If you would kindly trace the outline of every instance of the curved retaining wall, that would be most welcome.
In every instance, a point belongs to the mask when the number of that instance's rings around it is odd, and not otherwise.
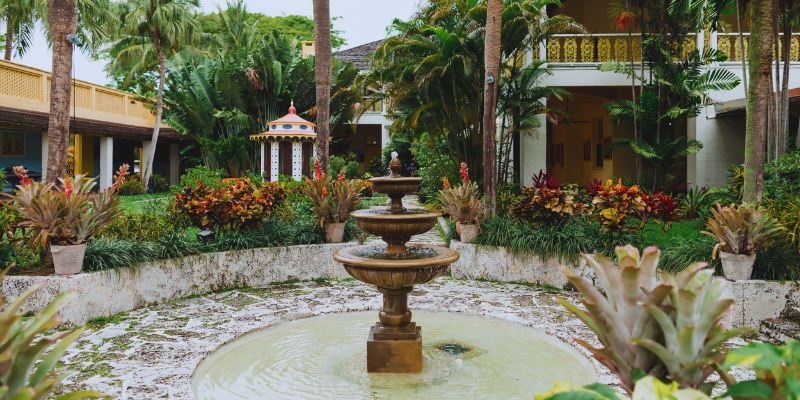
[[[60,313],[65,323],[80,325],[95,317],[106,316],[209,292],[242,287],[262,287],[275,282],[321,278],[346,278],[348,273],[332,259],[333,251],[353,244],[347,243],[251,249],[198,255],[177,259],[156,261],[124,269],[85,273],[72,276],[7,276],[3,283],[3,292],[10,301],[34,285],[40,287],[24,307],[22,312],[38,312],[59,293],[69,291],[73,293]],[[451,266],[450,272],[453,277],[464,279],[485,279],[504,282],[521,282],[560,288],[567,287],[567,281],[558,268],[562,262],[555,258],[544,260],[534,255],[518,255],[501,248],[471,245],[453,241],[451,247],[461,253],[461,258]],[[758,328],[762,320],[778,317],[787,305],[787,300],[800,301],[800,285],[796,282],[751,281],[725,282],[729,293],[736,301],[725,321],[731,325]],[[573,271],[593,281],[595,276],[589,267],[581,262],[569,266]]]

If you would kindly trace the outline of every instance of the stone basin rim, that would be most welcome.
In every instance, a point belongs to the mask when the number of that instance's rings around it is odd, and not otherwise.
[[[423,179],[420,177],[395,177],[385,176],[383,177],[374,177],[369,179],[370,182],[377,183],[420,183]]]
[[[353,250],[363,247],[371,247],[371,245],[361,245],[337,250],[333,255],[334,260],[351,268],[385,270],[412,270],[452,264],[460,258],[460,254],[456,251],[442,246],[425,246],[425,247],[438,250],[441,253],[436,256],[416,259],[399,260],[383,259],[378,259],[363,257],[352,254]]]
[[[388,207],[385,214],[372,213],[367,210],[358,210],[351,213],[351,216],[359,220],[374,221],[391,221],[392,223],[413,222],[435,219],[441,217],[444,213],[432,211],[420,213],[388,213]]]

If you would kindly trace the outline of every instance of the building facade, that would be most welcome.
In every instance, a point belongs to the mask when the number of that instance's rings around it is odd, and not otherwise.
[[[632,137],[632,128],[613,124],[604,106],[613,100],[631,97],[631,81],[627,75],[599,70],[598,65],[611,61],[630,62],[629,54],[633,55],[636,70],[641,67],[641,38],[634,34],[631,40],[627,34],[615,30],[613,21],[608,12],[612,0],[566,0],[561,7],[548,9],[550,15],[561,14],[568,15],[586,28],[587,34],[555,34],[527,55],[525,62],[529,64],[536,60],[543,62],[549,74],[540,84],[565,89],[572,95],[564,101],[550,100],[549,105],[564,112],[567,117],[557,124],[549,123],[543,115],[537,132],[523,137],[519,157],[522,185],[530,185],[532,176],[542,170],[556,176],[559,181],[584,184],[596,179],[602,180],[614,177],[632,178],[635,174],[635,159],[631,150],[612,144],[619,139]],[[724,184],[730,167],[743,163],[745,134],[744,87],[740,85],[733,90],[709,92],[711,104],[704,106],[699,116],[681,121],[674,126],[675,134],[698,140],[704,145],[698,153],[690,155],[671,172],[678,181],[690,187],[710,187]],[[727,69],[742,78],[742,59],[746,57],[749,33],[743,32],[745,52],[740,51],[739,32],[707,30],[688,34],[683,51],[712,48],[727,54],[728,61],[708,66]],[[369,56],[381,42],[373,42],[337,53],[335,57],[352,62],[361,69],[369,68]],[[789,74],[789,88],[800,88],[800,32],[792,34],[789,51],[791,63]],[[365,115],[355,124],[380,126],[381,147],[390,144],[389,123],[381,104],[381,109]],[[800,114],[794,100],[800,89],[791,89],[790,132],[797,132]],[[735,16],[725,16],[720,26],[737,27]],[[633,51],[629,52],[629,42]]]
[[[78,80],[73,83],[73,101],[71,113],[70,149],[67,155],[74,173],[98,177],[100,189],[111,186],[115,170],[122,164],[129,163],[135,172],[139,172],[143,155],[148,151],[155,119],[153,113],[136,95]],[[0,59],[0,168],[9,174],[12,166],[21,165],[28,169],[33,177],[43,177],[47,169],[47,132],[50,96],[51,73]],[[154,172],[162,175],[173,184],[177,184],[180,176],[180,147],[186,143],[187,137],[162,124],[154,162]]]

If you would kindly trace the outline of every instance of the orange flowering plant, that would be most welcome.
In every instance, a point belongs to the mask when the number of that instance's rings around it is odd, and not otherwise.
[[[628,186],[623,184],[620,178],[616,184],[609,178],[597,191],[595,196],[592,201],[596,212],[597,217],[606,231],[619,231],[625,229],[625,223],[629,217],[634,216],[646,210],[646,204],[643,198],[642,192],[637,185]]]
[[[468,168],[466,163],[462,162],[460,168],[460,174],[462,181],[461,185],[456,186],[452,186],[447,178],[443,178],[443,189],[439,191],[437,198],[446,213],[455,219],[459,224],[478,224],[483,216],[484,210],[484,205],[480,198],[477,184],[469,179]]]
[[[314,178],[305,178],[305,191],[310,197],[316,220],[321,228],[330,223],[345,223],[352,212],[356,210],[360,203],[360,194],[364,188],[363,183],[355,179],[345,179],[344,168],[339,173],[335,181],[322,172],[319,162],[315,160],[314,169]]]
[[[175,210],[188,217],[193,224],[201,228],[216,229],[253,229],[259,227],[265,222],[271,211],[281,204],[288,192],[283,183],[271,182],[264,182],[258,185],[248,178],[226,180],[221,187],[212,187],[199,182],[193,187],[184,187],[180,192],[176,193],[173,205]]]
[[[20,179],[20,184],[8,198],[23,219],[19,225],[33,230],[38,243],[43,247],[49,244],[58,245],[74,245],[84,243],[122,213],[115,193],[128,174],[129,165],[123,164],[119,169],[110,188],[100,191],[93,190],[96,185],[96,179],[80,175],[72,177],[59,178],[58,184],[37,181],[29,179],[23,167],[15,167],[14,171]]]

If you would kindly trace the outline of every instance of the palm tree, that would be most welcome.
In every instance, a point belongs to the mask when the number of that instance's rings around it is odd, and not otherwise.
[[[0,0],[0,19],[4,20],[6,29],[5,36],[4,59],[10,61],[15,50],[18,56],[22,56],[32,43],[33,35],[35,32],[35,24],[39,17],[38,12],[41,8],[41,2],[36,0]]]
[[[52,73],[50,103],[50,110],[48,122],[48,166],[46,174],[47,179],[53,182],[67,174],[67,157],[69,141],[69,125],[72,84],[70,77],[72,70],[73,43],[68,39],[77,31],[78,13],[77,0],[48,0],[48,12],[47,17],[52,48]]]
[[[329,126],[332,60],[329,0],[313,0],[313,10],[315,26],[315,72],[316,94],[316,122],[317,126],[316,157],[320,163],[323,171],[328,171],[329,165]]]
[[[110,69],[126,69],[129,77],[150,70],[154,65],[158,65],[158,86],[156,92],[156,115],[149,150],[143,157],[141,176],[146,189],[152,172],[152,166],[160,130],[161,119],[163,114],[163,95],[167,69],[167,59],[180,50],[197,42],[199,35],[199,24],[192,9],[198,6],[197,0],[131,0],[120,4],[116,11],[120,24],[120,29],[115,41],[109,50],[112,57]]]
[[[502,0],[488,0],[488,4],[486,16],[486,28],[484,42],[484,53],[485,75],[483,107],[483,159],[484,179],[483,183],[484,197],[487,212],[492,216],[495,212],[497,177],[497,170],[496,159],[497,155],[496,142],[496,136],[497,88],[500,77],[499,73],[501,49],[501,34],[503,7]]]
[[[772,88],[770,83],[774,35],[773,26],[775,19],[773,4],[773,0],[751,0],[750,9],[750,39],[748,51],[749,93],[747,104],[744,174],[743,202],[755,202],[760,201],[762,196],[765,154],[765,142],[767,137],[769,109],[772,98]]]

